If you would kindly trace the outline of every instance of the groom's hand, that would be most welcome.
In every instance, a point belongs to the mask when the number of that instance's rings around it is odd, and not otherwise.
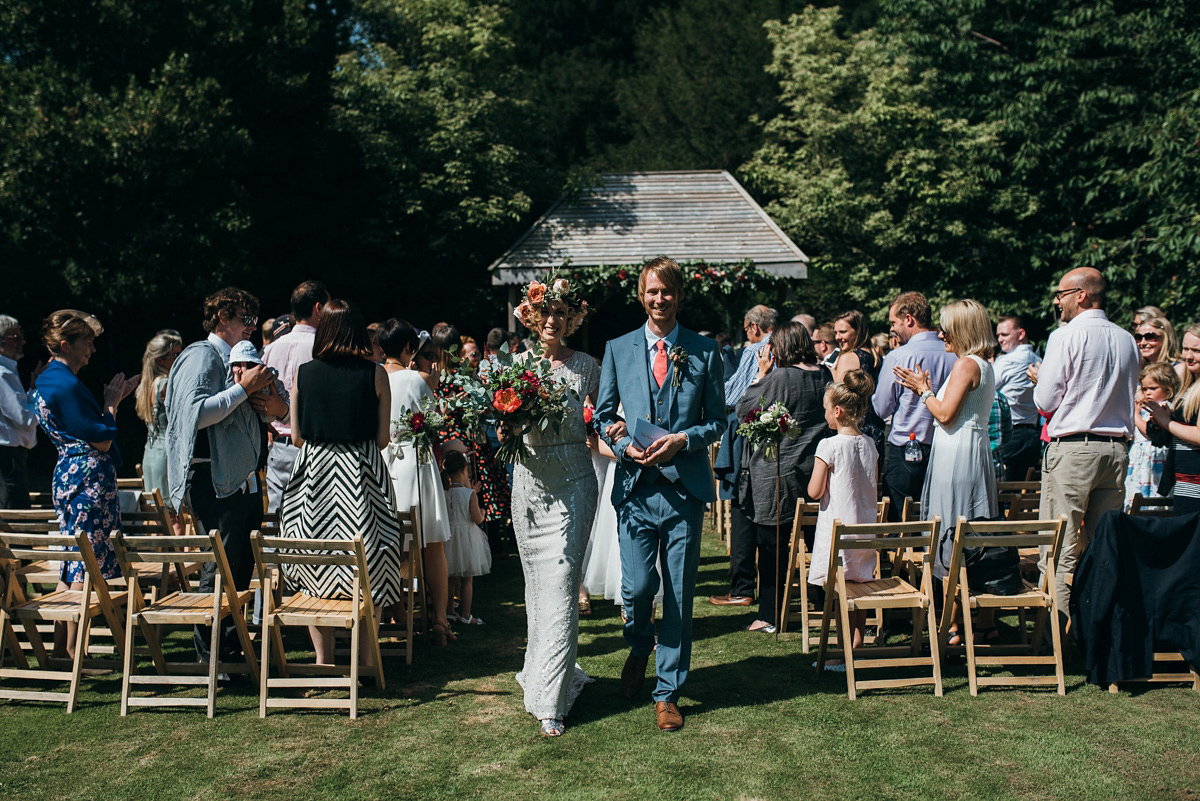
[[[653,466],[669,462],[687,444],[687,436],[681,433],[672,433],[659,438],[646,449],[642,458],[635,460],[645,466]]]
[[[643,450],[632,444],[630,444],[625,449],[624,454],[626,457],[637,463],[642,464],[645,454]]]

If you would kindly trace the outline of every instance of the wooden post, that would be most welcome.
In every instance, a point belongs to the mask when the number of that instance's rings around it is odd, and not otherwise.
[[[514,285],[508,287],[507,312],[507,330],[511,333],[516,332],[516,319],[514,315],[515,309],[517,305],[517,287]]]

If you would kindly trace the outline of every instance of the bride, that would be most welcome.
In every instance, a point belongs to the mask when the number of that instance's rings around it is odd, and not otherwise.
[[[525,709],[540,721],[543,735],[558,736],[564,732],[563,720],[583,685],[591,680],[576,664],[578,629],[578,595],[584,554],[597,502],[597,483],[590,456],[582,407],[584,397],[594,400],[599,384],[599,367],[589,355],[564,347],[562,340],[576,330],[586,314],[586,303],[560,278],[547,286],[535,281],[525,289],[526,298],[515,311],[519,320],[540,338],[540,355],[523,354],[517,358],[541,358],[549,361],[554,379],[566,382],[578,396],[568,399],[569,414],[556,435],[551,429],[524,434],[530,455],[524,464],[515,464],[512,519],[525,580],[528,639],[524,668],[516,677],[524,689]],[[512,432],[502,425],[497,433],[503,442]]]

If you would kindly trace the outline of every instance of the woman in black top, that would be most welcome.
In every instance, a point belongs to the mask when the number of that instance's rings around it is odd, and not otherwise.
[[[817,443],[831,433],[825,419],[823,401],[826,387],[832,380],[830,369],[817,363],[817,356],[810,335],[801,323],[789,322],[777,328],[772,334],[769,345],[759,350],[758,375],[736,406],[739,421],[757,407],[766,408],[781,401],[802,431],[797,438],[780,442],[778,462],[768,461],[746,441],[741,462],[742,472],[738,482],[738,506],[753,520],[758,551],[759,587],[759,612],[747,630],[773,633],[778,622],[776,605],[781,595],[778,589],[786,578],[787,561],[786,544],[791,531],[797,499],[803,496],[812,474]],[[780,477],[779,496],[777,500],[775,485],[777,470]],[[781,541],[776,539],[777,516]]]
[[[361,313],[346,301],[335,299],[327,303],[314,335],[313,360],[298,368],[293,387],[293,441],[301,449],[282,499],[281,519],[283,536],[316,539],[351,539],[363,536],[373,599],[377,609],[399,603],[402,598],[401,572],[403,541],[398,521],[393,487],[380,454],[390,440],[390,387],[384,368],[372,362],[370,339]],[[287,578],[311,596],[328,598],[348,598],[353,586],[349,568],[343,566],[296,565],[285,568]],[[319,664],[333,664],[332,629],[310,628]]]

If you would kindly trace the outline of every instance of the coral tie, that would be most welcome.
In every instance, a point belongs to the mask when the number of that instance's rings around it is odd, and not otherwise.
[[[667,375],[667,365],[666,344],[664,340],[659,340],[656,344],[657,351],[654,358],[653,365],[653,375],[658,387],[662,387]]]

